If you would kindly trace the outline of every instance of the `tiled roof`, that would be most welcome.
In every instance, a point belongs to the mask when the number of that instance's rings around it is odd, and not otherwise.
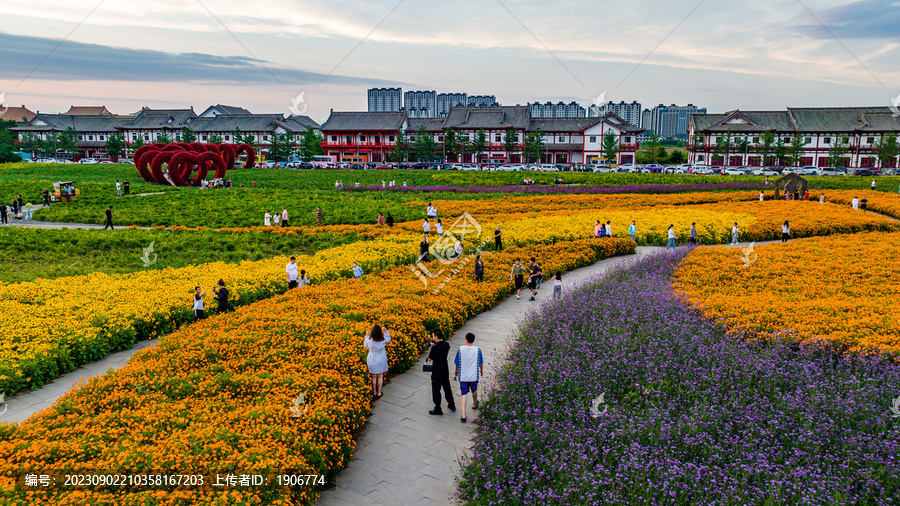
[[[109,115],[111,114],[105,106],[70,106],[70,108],[64,115]]]
[[[246,114],[244,115],[220,115],[212,117],[194,117],[186,125],[196,132],[232,132],[237,128],[245,132],[256,132],[270,130],[273,128],[272,123],[283,120],[282,114]]]
[[[438,132],[442,131],[445,122],[445,118],[409,118],[409,131],[417,131],[420,126],[424,126],[427,132]]]
[[[303,115],[290,115],[282,122],[293,131],[303,131],[307,129],[307,127],[311,127],[316,130],[320,129],[322,126],[307,116]]]
[[[900,131],[900,123],[888,107],[849,107],[845,108],[789,108],[785,111],[733,111],[722,114],[692,114],[691,118],[695,131],[724,132],[755,132],[769,130],[792,133],[796,132],[823,133],[865,131],[879,132],[884,131]],[[738,115],[742,116],[752,123],[722,123],[731,117]]]
[[[406,117],[404,112],[332,112],[328,119],[322,126],[320,130],[327,131],[396,131],[400,129]]]
[[[544,132],[575,132],[583,130],[601,121],[601,118],[594,117],[592,118],[531,118],[527,130],[530,131],[536,131],[539,129]]]
[[[19,107],[9,107],[0,115],[0,119],[7,121],[15,121],[21,123],[24,116],[26,122],[31,121],[37,115],[23,105]]]
[[[72,115],[39,113],[29,124],[11,129],[22,132],[64,131],[71,127],[78,132],[116,132],[118,128],[129,124],[132,120],[125,118],[118,118],[107,115]],[[42,122],[47,125],[40,124]]]
[[[196,116],[193,109],[154,109],[144,108],[138,113],[137,117],[128,124],[125,128],[132,129],[154,129],[169,128],[180,129],[184,127],[187,121]],[[171,117],[172,121],[168,121]]]
[[[453,127],[463,129],[504,129],[508,128],[523,129],[527,128],[530,115],[529,108],[525,106],[498,106],[496,107],[451,107],[444,124],[445,128]]]

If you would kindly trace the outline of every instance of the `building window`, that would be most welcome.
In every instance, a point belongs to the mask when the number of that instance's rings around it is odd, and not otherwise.
[[[345,144],[349,144],[348,145],[353,143],[352,140],[352,136],[345,136]]]
[[[206,141],[207,141],[207,134],[206,136],[205,134],[201,136],[201,140]]]
[[[561,143],[565,142],[565,138],[561,136],[558,137],[558,142]]]
[[[395,137],[396,136],[392,135],[388,137],[389,141],[389,142],[393,142],[395,141]]]
[[[830,144],[831,142],[831,138],[829,137],[825,137],[823,141],[824,144]]]
[[[497,143],[501,143],[502,141],[502,137],[500,134],[496,134],[495,137],[495,142]]]
[[[104,139],[105,141],[104,136],[104,135],[99,135],[99,140],[103,141]]]
[[[269,140],[269,136],[267,135],[263,135],[262,138],[263,141],[267,141]]]
[[[437,141],[437,142],[441,143],[445,140],[444,139],[443,135],[439,135]]]
[[[811,137],[805,137],[804,143],[807,144],[811,144],[812,141]]]
[[[874,137],[867,137],[867,144],[873,144],[874,142]]]
[[[753,137],[753,142],[754,144],[758,144],[759,142],[759,137]]]
[[[366,143],[366,136],[362,135],[360,137],[360,142],[364,143],[365,141]]]
[[[144,139],[145,141],[149,141],[149,134],[144,134]]]
[[[380,144],[380,136],[374,136],[373,139],[374,143],[376,144]]]
[[[627,143],[631,143],[631,137],[624,137],[624,141],[627,145]]]
[[[84,137],[83,135],[79,135],[78,139],[83,141],[84,140],[83,136]]]
[[[594,143],[596,142],[596,136],[590,136],[589,138],[589,142]]]
[[[93,141],[94,140],[94,136],[93,135],[89,135],[88,138],[89,141]]]

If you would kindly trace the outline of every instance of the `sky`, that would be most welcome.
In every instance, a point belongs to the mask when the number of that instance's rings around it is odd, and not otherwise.
[[[786,107],[889,106],[900,90],[900,1],[890,0],[688,0],[553,0],[393,0],[267,1],[197,0],[6,0],[0,7],[4,21],[0,29],[0,87],[7,104],[44,112],[64,112],[72,105],[106,105],[113,113],[133,113],[142,107],[203,109],[212,104],[240,105],[256,113],[291,113],[291,105],[322,123],[332,110],[365,110],[367,88],[397,86],[407,90],[493,94],[502,105],[575,100],[586,107],[599,97],[612,101],[641,102],[645,108],[660,104],[693,104],[715,112],[734,110],[782,110]]]

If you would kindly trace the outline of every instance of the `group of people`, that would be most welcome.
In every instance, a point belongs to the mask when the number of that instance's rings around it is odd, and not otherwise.
[[[122,197],[124,193],[126,196],[130,195],[130,183],[126,178],[121,182],[117,179],[115,185],[116,188],[117,198]]]
[[[865,195],[861,200],[857,197],[854,197],[851,202],[851,207],[855,210],[866,210],[868,201]]]
[[[451,349],[441,329],[436,329],[431,332],[432,345],[425,362],[430,362],[433,409],[429,410],[429,415],[440,416],[444,414],[442,406],[442,393],[448,409],[455,413],[457,408],[450,380],[450,369],[448,359]],[[482,352],[474,343],[476,338],[474,334],[470,332],[465,335],[465,344],[459,347],[454,359],[455,370],[454,379],[460,382],[461,406],[461,423],[467,423],[467,397],[471,391],[473,399],[472,410],[478,410],[479,406],[477,393],[479,380],[484,375],[484,360]],[[373,399],[377,400],[383,396],[383,378],[389,367],[386,352],[386,346],[391,340],[390,331],[376,323],[366,333],[362,344],[368,351],[366,362],[371,379]]]
[[[219,189],[228,188],[233,188],[232,180],[230,179],[226,180],[222,179],[214,179],[212,180],[202,179],[200,183],[201,188]],[[254,188],[255,186],[255,179],[254,181]]]
[[[376,220],[376,224],[383,227],[385,226],[393,228],[394,224],[394,218],[389,211],[386,218],[380,211]]]
[[[525,278],[527,274],[527,287],[533,293],[528,301],[535,301],[537,293],[542,284],[543,271],[541,265],[537,263],[535,257],[531,257],[529,266],[522,265],[520,258],[516,258],[512,266],[510,273],[510,280],[514,285],[517,299],[520,299],[520,294],[525,284]],[[561,273],[557,271],[556,276],[557,281],[561,281]],[[556,289],[554,289],[554,298],[556,298]]]
[[[220,279],[214,289],[214,293],[217,304],[217,313],[223,313],[230,310],[229,297],[229,292],[225,286],[224,280]],[[194,291],[193,302],[194,319],[197,321],[205,318],[205,307],[203,297],[207,294],[201,290],[201,286],[196,286]]]
[[[16,198],[13,199],[11,205],[4,204],[0,203],[0,224],[6,225],[9,224],[10,217],[21,220],[32,220],[34,205],[30,202],[25,203],[20,193]]]
[[[595,222],[594,235],[595,238],[608,238],[612,237],[611,221],[607,219],[606,223],[602,223],[599,219]],[[636,242],[636,221],[633,220],[629,226],[628,233],[632,241]]]

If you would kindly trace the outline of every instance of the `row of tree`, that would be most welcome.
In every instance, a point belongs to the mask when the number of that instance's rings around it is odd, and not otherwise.
[[[764,166],[779,164],[799,165],[805,149],[805,139],[799,133],[792,136],[787,144],[771,130],[760,134],[757,144],[753,147],[747,137],[736,138],[729,132],[717,140],[713,153],[719,163],[727,161],[732,154],[739,154],[746,158],[751,152],[759,155]],[[882,134],[871,147],[882,168],[893,166],[893,160],[900,152],[895,134]],[[829,149],[827,165],[832,166],[847,166],[847,157],[851,149],[849,137],[840,133],[833,139]],[[695,153],[703,148],[704,136],[698,133],[694,137],[690,150]]]
[[[440,159],[450,162],[457,162],[461,154],[472,154],[476,162],[488,149],[487,133],[482,129],[477,130],[472,138],[467,135],[462,135],[455,127],[445,130],[442,144],[435,141],[433,134],[427,131],[423,125],[413,134],[408,136],[404,131],[397,131],[395,146],[388,155],[390,160],[395,162],[415,160],[422,161],[434,161]],[[503,135],[503,148],[510,158],[521,150],[525,163],[539,162],[546,159],[544,134],[540,129],[527,133],[520,149],[517,131],[513,128],[508,128]],[[616,159],[618,152],[618,140],[611,130],[604,137],[602,143],[603,158]]]

